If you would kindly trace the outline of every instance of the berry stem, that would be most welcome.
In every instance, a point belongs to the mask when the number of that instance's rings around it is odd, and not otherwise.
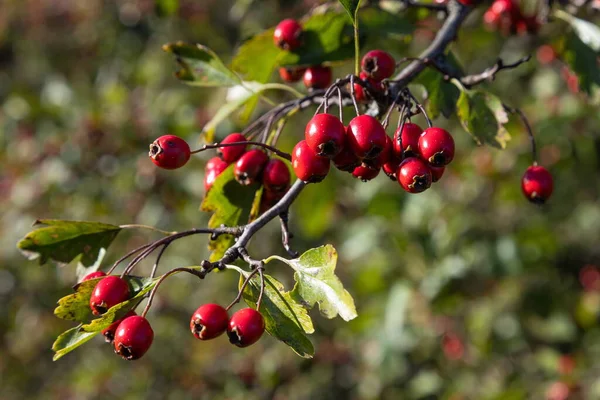
[[[122,229],[145,229],[160,233],[166,235],[171,235],[177,233],[176,231],[171,231],[171,232],[160,229],[152,226],[140,224],[127,224],[118,226]]]
[[[299,254],[295,251],[291,249],[290,244],[290,239],[294,236],[289,230],[289,213],[287,210],[279,214],[281,224],[282,238],[282,243],[286,251],[291,257],[296,258]]]
[[[110,275],[119,264],[128,258],[141,251],[145,249],[146,249],[152,245],[152,241],[151,243],[146,244],[135,249],[123,256],[115,262],[107,272],[107,275]]]
[[[527,118],[520,108],[513,108],[503,103],[503,107],[506,111],[510,113],[515,114],[520,118],[525,127],[530,140],[531,146],[532,159],[533,165],[537,165],[537,147],[533,131],[529,122]]]
[[[360,114],[359,108],[357,103],[355,94],[354,81],[355,77],[356,76],[352,75],[350,77],[350,90],[352,102],[357,116]]]
[[[241,300],[244,291],[249,282],[252,278],[259,270],[260,269],[255,269],[246,277],[242,285],[239,290],[237,295],[233,301],[226,307],[226,311],[228,311],[236,304]]]
[[[202,279],[203,278],[200,271],[190,268],[180,267],[182,268],[175,268],[161,276],[152,290],[148,298],[148,301],[141,315],[144,319],[150,309],[157,290],[164,280],[170,276],[180,272],[187,272],[197,276]]]
[[[161,249],[157,257],[152,269],[150,277],[153,278],[155,277],[159,264],[161,258],[163,254],[169,245],[171,243],[166,243]]]
[[[260,278],[261,283],[260,292],[257,301],[256,306],[256,310],[260,312],[260,307],[262,302],[265,286],[265,281],[263,271],[264,267],[260,266],[262,267],[257,268]]]
[[[225,143],[221,144],[217,143],[210,145],[205,145],[198,149],[191,152],[191,154],[199,153],[206,150],[241,145],[252,145],[264,148],[268,150],[289,161],[291,161],[291,155],[287,153],[283,152],[278,149],[274,147],[261,142],[253,141],[242,141],[238,142]]]

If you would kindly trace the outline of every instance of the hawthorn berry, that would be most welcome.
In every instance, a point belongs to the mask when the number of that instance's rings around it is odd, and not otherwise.
[[[541,166],[534,165],[527,168],[522,178],[522,190],[524,194],[528,199],[530,201],[537,204],[543,204],[551,195],[553,191],[553,180],[552,176],[547,169]]]
[[[398,182],[403,188],[405,190],[410,193],[419,193],[424,191],[430,187],[432,180],[432,174],[427,164],[419,158],[413,157],[404,160],[399,166],[396,174]]]
[[[232,146],[221,147],[217,148],[217,155],[224,161],[229,164],[230,164],[238,160],[246,151],[247,145],[236,145]],[[244,142],[247,140],[243,134],[237,133],[233,133],[225,137],[221,142],[221,144],[226,144],[240,142]]]
[[[279,74],[282,80],[286,82],[291,83],[297,82],[303,78],[306,68],[281,67],[279,70]]]
[[[386,133],[380,122],[373,117],[368,115],[360,115],[351,120],[347,128],[347,139],[357,157],[362,158],[375,158],[382,152],[386,144]]]
[[[144,317],[135,315],[125,319],[119,324],[115,333],[113,343],[115,352],[123,358],[127,360],[135,360],[141,358],[147,351],[153,342],[154,333],[148,321]]]
[[[186,141],[175,135],[163,135],[157,139],[150,145],[149,156],[154,164],[163,169],[176,169],[181,167],[187,163],[191,154],[190,148]]]
[[[216,179],[229,165],[229,164],[218,157],[213,157],[206,165],[205,171],[204,184],[205,192],[208,192],[214,183]]]
[[[330,160],[327,158],[318,156],[308,145],[304,139],[296,144],[292,153],[292,166],[297,177],[303,181],[310,183],[316,183],[322,181],[328,173],[330,168]]]
[[[382,165],[382,169],[384,172],[391,180],[396,181],[397,179],[396,175],[400,162],[400,158],[397,157],[393,154],[388,160],[387,162]]]
[[[356,178],[360,179],[361,181],[366,182],[371,180],[375,178],[379,173],[381,169],[379,168],[372,168],[364,165],[360,165],[354,169],[352,173],[352,175]]]
[[[264,151],[257,149],[252,149],[241,156],[236,163],[234,170],[235,179],[242,185],[249,185],[254,183],[259,179],[264,167],[270,159]]]
[[[344,146],[346,135],[345,128],[342,122],[336,117],[330,114],[322,113],[314,116],[308,123],[305,129],[305,140],[308,145],[318,156],[331,158],[339,154]]]
[[[102,271],[97,271],[87,274],[82,280],[82,282],[85,281],[94,279],[106,276],[106,273]]]
[[[286,191],[290,184],[291,176],[287,165],[282,160],[274,158],[269,160],[263,171],[262,182],[266,190],[272,192],[279,192]]]
[[[229,321],[229,317],[227,311],[222,306],[215,304],[206,304],[199,307],[192,316],[190,323],[190,327],[191,331],[195,337],[201,340],[207,340],[215,338],[224,333],[227,329]]]
[[[116,330],[121,322],[128,317],[137,315],[135,311],[133,310],[128,311],[123,317],[115,321],[108,327],[101,331],[102,334],[105,338],[106,342],[110,343],[113,342]]]
[[[270,208],[274,206],[279,200],[281,200],[289,188],[289,186],[285,190],[277,192],[270,191],[266,187],[262,194],[259,210],[260,214],[264,213]]]
[[[130,292],[128,283],[123,279],[117,276],[111,275],[100,280],[95,287],[90,298],[90,307],[94,315],[102,315],[112,307],[130,298]]]
[[[362,159],[362,165],[372,169],[380,169],[383,165],[387,163],[390,158],[393,154],[393,150],[392,139],[386,135],[385,140],[385,145],[382,151],[377,157],[369,159]]]
[[[297,48],[302,44],[301,39],[302,31],[302,27],[296,20],[292,19],[285,19],[278,24],[275,29],[273,38],[275,45],[285,50],[291,51]]]
[[[429,166],[432,176],[432,182],[436,182],[440,180],[443,175],[445,171],[445,167],[435,167]]]
[[[358,102],[366,102],[370,98],[369,94],[368,89],[357,83],[354,83],[354,91],[355,97]],[[374,79],[370,78],[366,72],[360,71],[359,78],[364,81],[368,82],[372,90],[379,91],[383,91],[384,88],[381,82]]]
[[[433,127],[425,129],[419,138],[418,145],[419,151],[422,157],[431,165],[435,167],[442,167],[450,163],[454,157],[455,147],[454,141],[450,133],[441,128]]]
[[[332,71],[330,67],[322,66],[312,66],[307,68],[304,74],[303,79],[304,85],[309,89],[324,89],[330,86],[332,81]]]
[[[352,173],[356,167],[358,167],[361,163],[360,159],[356,155],[347,140],[346,143],[339,154],[335,156],[332,160],[334,164],[339,170]]]
[[[414,157],[418,155],[419,151],[418,147],[419,139],[423,131],[421,127],[416,124],[407,121],[403,126],[399,127],[394,134],[393,147],[395,155],[399,157]]]
[[[364,55],[361,62],[361,68],[368,76],[378,81],[391,77],[395,71],[396,65],[394,58],[387,52],[380,50],[371,50]]]
[[[258,341],[262,335],[265,329],[265,324],[262,315],[256,310],[252,308],[245,308],[234,313],[229,321],[229,324],[227,332],[230,342],[239,347],[246,347],[251,345]]]

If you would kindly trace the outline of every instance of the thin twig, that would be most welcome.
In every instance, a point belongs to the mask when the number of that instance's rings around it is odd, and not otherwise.
[[[239,290],[239,291],[235,299],[226,307],[226,311],[228,311],[236,304],[241,300],[244,291],[249,282],[252,278],[259,270],[260,269],[255,269],[247,276]]]
[[[517,114],[523,123],[525,127],[530,140],[531,148],[532,155],[533,165],[537,165],[537,148],[535,138],[530,124],[527,118],[520,108],[513,108],[503,103],[503,106],[506,111],[515,114]]]
[[[260,283],[261,285],[259,295],[257,301],[257,305],[256,307],[257,311],[260,311],[260,307],[261,305],[265,287],[265,280],[263,272],[264,267],[260,267],[258,268],[257,268],[260,278]]]
[[[152,269],[150,277],[153,278],[155,277],[160,261],[161,258],[163,254],[169,245],[171,243],[164,244],[158,255]]]
[[[181,272],[187,272],[197,276],[199,276],[199,271],[191,268],[175,268],[161,276],[152,290],[148,298],[148,301],[141,315],[141,316],[145,318],[147,314],[151,307],[154,298],[157,291],[159,287],[165,279],[174,274]]]
[[[291,155],[287,153],[283,152],[276,148],[267,144],[262,142],[252,141],[239,141],[241,142],[221,143],[216,143],[209,145],[205,145],[198,149],[191,152],[193,154],[201,152],[206,150],[227,147],[243,145],[251,145],[258,146],[270,151],[287,160],[291,160]]]
[[[282,238],[282,243],[284,248],[289,255],[294,258],[298,257],[299,253],[291,249],[290,244],[290,240],[293,236],[289,229],[289,213],[287,210],[279,214],[281,224]]]

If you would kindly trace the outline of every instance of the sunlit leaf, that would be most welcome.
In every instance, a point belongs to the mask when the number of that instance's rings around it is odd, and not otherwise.
[[[53,357],[53,361],[57,360],[93,338],[98,332],[86,332],[81,330],[81,325],[68,330],[59,335],[53,344],[52,349],[55,353]]]

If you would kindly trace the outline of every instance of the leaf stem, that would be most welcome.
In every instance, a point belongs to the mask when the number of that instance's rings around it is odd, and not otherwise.
[[[172,235],[177,233],[177,231],[166,231],[152,226],[140,224],[127,224],[118,226],[122,229],[144,229],[149,230],[160,233],[166,235]]]
[[[360,71],[360,53],[359,32],[359,22],[355,14],[354,23],[354,28],[355,60],[355,75],[358,75]]]

